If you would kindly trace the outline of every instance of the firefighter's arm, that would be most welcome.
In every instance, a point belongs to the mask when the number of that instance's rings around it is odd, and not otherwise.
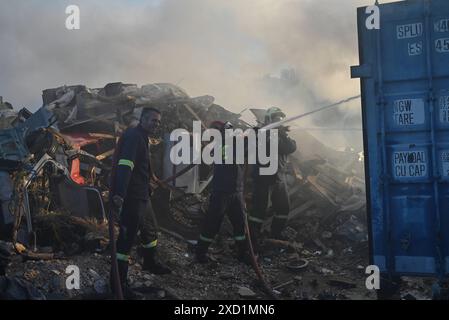
[[[279,153],[281,154],[288,155],[294,153],[297,149],[296,141],[292,139],[288,136],[288,129],[283,127],[282,126],[279,130]]]
[[[134,169],[134,164],[138,150],[138,142],[140,141],[131,135],[125,135],[122,142],[122,146],[117,158],[116,168],[115,187],[115,194],[123,198],[126,196],[127,190],[132,173]]]
[[[163,182],[158,178],[154,172],[154,167],[152,162],[151,155],[149,160],[150,162],[150,170],[149,174],[150,180],[150,185],[152,189],[156,189],[159,186],[163,185]],[[150,146],[149,146],[150,148],[152,147]]]
[[[151,175],[151,179],[154,183],[159,184],[161,182],[159,178],[153,173]]]
[[[164,185],[163,181],[162,181],[153,173],[152,172],[150,179],[150,184],[152,189],[156,189],[158,187],[163,187]]]

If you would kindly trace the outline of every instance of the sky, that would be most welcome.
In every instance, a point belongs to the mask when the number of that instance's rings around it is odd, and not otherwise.
[[[370,0],[96,0],[0,0],[0,95],[17,108],[26,107],[34,111],[42,105],[41,93],[44,89],[67,85],[82,84],[92,88],[101,87],[111,82],[143,84],[168,82],[179,85],[191,96],[212,95],[219,104],[237,113],[246,108],[264,108],[275,105],[285,109],[288,115],[292,116],[359,93],[359,80],[350,78],[350,65],[358,65],[358,54],[356,20],[356,7],[373,4]],[[338,112],[306,120],[304,126],[325,125],[337,128],[348,119],[349,126],[353,126],[352,120],[360,118],[360,102],[355,101]],[[65,7],[73,4],[78,5],[81,12],[81,29],[69,31],[65,27]],[[280,72],[285,69],[294,70],[294,81],[280,80]]]

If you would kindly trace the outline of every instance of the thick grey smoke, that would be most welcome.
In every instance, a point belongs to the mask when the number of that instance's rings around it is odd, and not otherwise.
[[[90,87],[103,87],[107,82],[120,81],[141,84],[156,82],[169,82],[180,85],[192,96],[207,94],[216,96],[216,102],[234,111],[240,111],[247,107],[282,106],[291,115],[315,108],[322,104],[357,94],[359,90],[358,80],[350,80],[349,67],[358,62],[357,54],[356,7],[373,3],[367,0],[114,0],[72,0],[68,1],[26,0],[0,0],[0,95],[17,107],[27,107],[34,110],[41,105],[40,90],[65,84],[84,84]],[[77,4],[81,10],[81,30],[69,31],[65,29],[65,7],[71,4]],[[344,109],[357,114],[359,107],[356,103]],[[326,121],[340,121],[331,117]],[[338,126],[337,122],[328,126]]]

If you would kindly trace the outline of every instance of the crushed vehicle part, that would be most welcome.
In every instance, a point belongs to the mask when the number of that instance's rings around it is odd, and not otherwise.
[[[99,221],[104,221],[106,218],[105,207],[100,192],[95,188],[84,186],[80,186],[79,184],[75,183],[65,175],[60,175],[52,177],[52,190],[54,194],[55,205],[70,212],[74,216],[84,218],[95,218]]]
[[[0,300],[46,300],[45,296],[42,292],[23,280],[18,278],[13,278],[5,276],[0,276]]]

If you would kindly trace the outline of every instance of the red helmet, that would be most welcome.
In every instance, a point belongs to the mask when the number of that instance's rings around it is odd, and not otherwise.
[[[211,123],[209,127],[212,128],[219,130],[220,130],[224,129],[225,125],[225,123],[223,121],[217,120]]]

